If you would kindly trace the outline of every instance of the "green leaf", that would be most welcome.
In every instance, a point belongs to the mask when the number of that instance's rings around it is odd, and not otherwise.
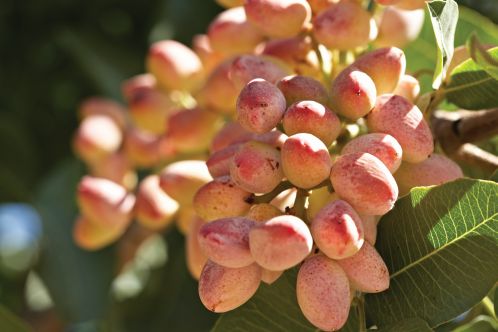
[[[197,282],[189,274],[186,264],[184,236],[172,228],[164,238],[167,245],[167,263],[153,270],[144,290],[137,296],[121,302],[116,301],[112,307],[111,317],[112,321],[110,325],[117,331],[130,332],[153,332],[157,331],[180,332],[204,332],[210,330],[218,316],[205,308],[199,299]]]
[[[479,65],[491,76],[495,79],[498,79],[498,57],[494,57],[488,53],[486,48],[479,40],[477,36],[474,33],[469,39],[467,43],[467,48],[472,59]]]
[[[429,326],[426,321],[419,318],[409,318],[380,328],[375,331],[382,332],[396,332],[400,331],[407,332],[429,332],[433,331]]]
[[[40,264],[38,268],[39,274],[47,287],[57,309],[65,319],[71,322],[82,322],[101,318],[104,313],[109,302],[108,295],[114,269],[114,257],[112,247],[95,252],[88,252],[79,248],[74,244],[72,236],[72,226],[78,211],[75,202],[76,185],[83,173],[83,169],[79,163],[72,161],[63,164],[40,185],[35,204],[38,209],[42,218],[45,238],[42,246],[43,250]]]
[[[495,287],[494,298],[493,300],[494,304],[494,308],[495,316],[497,316],[498,318],[498,287]]]
[[[436,40],[437,47],[437,55],[436,68],[434,73],[432,86],[434,89],[438,89],[446,75],[446,71],[453,55],[454,47],[454,40],[457,22],[458,20],[458,6],[456,2],[452,0],[447,0],[445,1],[439,0],[427,2],[427,7],[429,11],[432,26]]]
[[[498,322],[494,319],[488,316],[480,315],[474,319],[470,322],[453,330],[453,332],[493,332],[498,331]]]
[[[473,110],[480,109],[498,107],[498,97],[495,92],[498,91],[498,80],[494,79],[484,68],[471,59],[468,59],[456,67],[451,74],[449,84],[443,89],[447,99],[460,107]],[[488,54],[495,59],[498,59],[498,47],[488,50]]]
[[[422,70],[433,70],[436,66],[436,58],[437,48],[433,32],[429,15],[426,15],[425,21],[419,37],[412,42],[404,49],[407,59],[407,72],[412,73]],[[492,22],[489,18],[485,17],[470,9],[463,6],[459,8],[459,19],[455,35],[455,45],[465,45],[469,35],[475,32],[483,43],[488,44],[496,43],[498,39],[498,26]],[[431,85],[432,81],[428,75],[420,75],[419,78],[423,92],[427,92],[431,90]]]
[[[15,315],[9,310],[7,308],[0,304],[0,331],[17,332],[27,332],[32,330],[28,325],[23,322],[20,318]]]
[[[277,281],[270,285],[262,283],[253,298],[241,307],[237,309],[222,315],[218,320],[211,332],[231,332],[241,331],[262,332],[273,331],[271,332],[308,331],[317,331],[317,329],[308,322],[302,313],[297,303],[295,287],[296,285],[297,269],[293,269],[284,273]]]
[[[461,179],[439,186],[416,188],[397,202],[395,208],[382,218],[378,231],[377,248],[387,265],[390,272],[390,287],[387,291],[377,294],[367,294],[366,299],[366,311],[373,324],[380,326],[393,323],[405,318],[418,317],[428,322],[429,326],[433,328],[453,318],[472,307],[482,299],[497,281],[498,271],[498,206],[498,184],[490,181],[465,179]]]

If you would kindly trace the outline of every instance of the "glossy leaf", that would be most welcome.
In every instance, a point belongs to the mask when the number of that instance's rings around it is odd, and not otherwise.
[[[407,69],[410,74],[421,70],[428,70],[432,71],[436,66],[436,57],[437,47],[435,42],[429,15],[426,15],[424,24],[421,32],[418,38],[412,42],[404,49],[407,59]],[[498,37],[498,27],[488,18],[466,7],[459,7],[459,20],[456,28],[455,39],[455,45],[464,45],[471,33],[475,32],[481,42],[487,44],[497,43]],[[419,78],[422,88],[422,92],[430,91],[432,82],[429,75],[420,75]]]
[[[463,108],[475,110],[494,107],[498,106],[498,99],[496,95],[498,88],[498,80],[494,79],[484,68],[471,59],[469,59],[459,65],[452,71],[449,83],[444,89],[447,99],[451,102]],[[488,51],[488,54],[494,59],[498,61],[498,47]]]
[[[477,317],[470,322],[453,330],[455,332],[493,332],[498,330],[498,322],[491,317],[482,315]]]
[[[434,330],[429,327],[426,321],[419,318],[410,318],[385,326],[386,327],[381,327],[376,331],[381,332],[396,332],[400,331],[407,332],[430,332]]]
[[[382,218],[379,227],[376,247],[384,259],[390,272],[390,288],[383,293],[367,295],[366,300],[367,315],[373,323],[379,326],[393,323],[406,318],[419,317],[427,322],[433,328],[455,317],[478,303],[495,284],[498,273],[498,206],[498,184],[490,181],[462,179],[439,186],[414,188],[409,194],[398,201],[394,209]]]
[[[491,76],[495,79],[498,79],[498,58],[493,56],[487,52],[486,48],[479,40],[477,36],[474,33],[469,39],[467,43],[467,47],[469,51],[471,58],[479,65]]]
[[[436,40],[437,48],[437,55],[436,68],[434,73],[432,86],[434,89],[438,89],[446,75],[446,71],[453,55],[454,47],[454,39],[458,17],[458,6],[456,2],[452,0],[447,0],[443,1],[438,0],[426,3],[429,11],[432,26]]]

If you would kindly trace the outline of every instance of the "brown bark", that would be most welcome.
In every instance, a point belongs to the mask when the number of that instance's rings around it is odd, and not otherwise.
[[[472,143],[478,142],[486,139],[498,134],[498,108],[486,110],[476,111],[461,110],[456,112],[438,111],[434,112],[431,122],[434,135],[436,139],[446,154],[451,157],[471,165],[479,167],[487,171],[492,172],[498,168],[498,157],[481,149]]]

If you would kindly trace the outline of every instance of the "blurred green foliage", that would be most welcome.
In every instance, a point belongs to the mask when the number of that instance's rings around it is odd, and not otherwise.
[[[5,0],[0,3],[0,201],[31,201],[35,184],[59,162],[71,154],[70,139],[77,124],[76,107],[85,96],[102,95],[120,98],[120,80],[144,71],[144,56],[151,41],[163,38],[174,38],[188,44],[193,34],[202,32],[215,14],[222,9],[212,1],[196,0],[155,0],[133,1],[101,0],[79,1],[47,0],[42,1],[30,0],[25,1]]]

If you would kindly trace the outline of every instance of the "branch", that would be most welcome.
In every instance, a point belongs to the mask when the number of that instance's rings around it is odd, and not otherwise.
[[[498,108],[493,109],[478,111],[470,111],[462,110],[454,112],[440,111],[435,112],[432,119],[432,126],[434,134],[440,143],[445,145],[443,148],[452,152],[456,151],[462,144],[476,142],[492,137],[498,133]]]
[[[466,143],[459,148],[455,154],[456,159],[460,160],[470,165],[479,167],[484,170],[490,172],[490,173],[494,171],[498,168],[498,157],[470,143]]]
[[[498,108],[479,111],[470,111],[462,110],[454,112],[437,111],[433,114],[431,122],[434,135],[436,139],[446,154],[453,158],[478,167],[491,172],[498,168],[498,157],[481,149],[470,143],[482,141],[498,134]]]

